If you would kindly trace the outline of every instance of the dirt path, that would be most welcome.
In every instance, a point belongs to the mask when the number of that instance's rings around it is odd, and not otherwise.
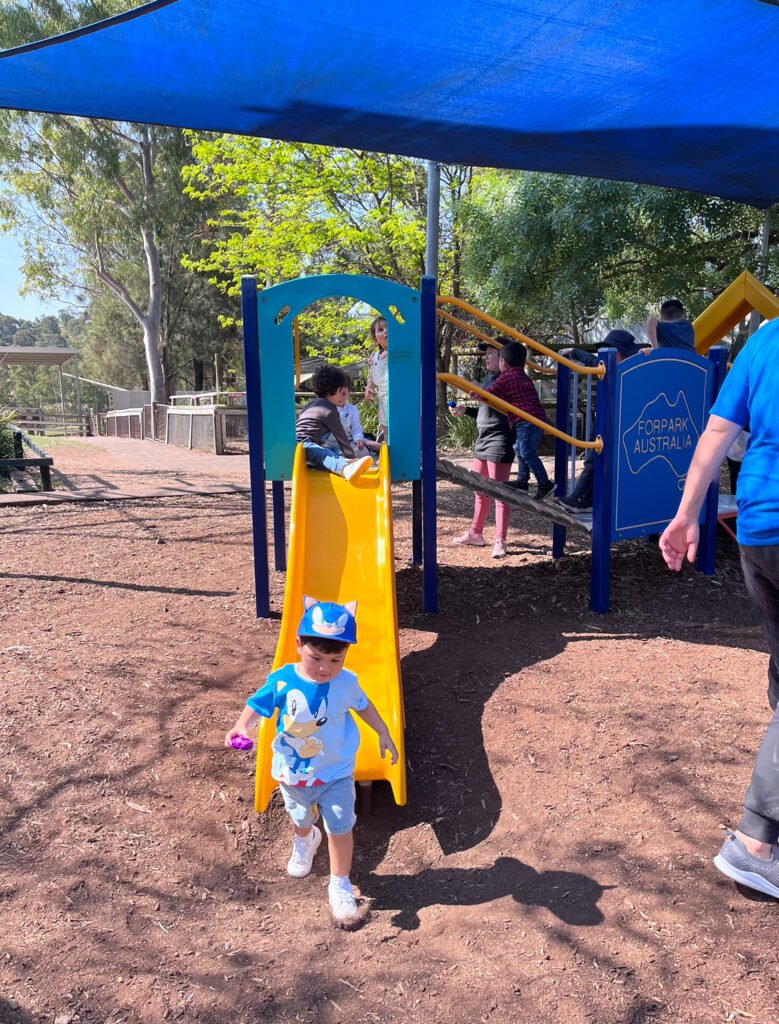
[[[279,622],[253,619],[249,503],[246,495],[0,510],[0,582],[4,627],[0,650],[6,708],[0,731],[0,1022],[14,1024],[50,1021],[112,1022],[206,1021],[212,1024],[380,1022],[625,1024],[740,1021],[770,1024],[779,1018],[775,902],[746,898],[710,866],[726,823],[734,823],[766,716],[764,642],[746,600],[733,550],[722,544],[717,578],[666,574],[653,547],[635,542],[614,550],[614,612],[601,618],[586,611],[588,558],[578,552],[552,565],[546,523],[530,519],[512,531],[506,562],[492,563],[488,551],[453,549],[445,543],[471,509],[471,495],[441,487],[441,615],[422,615],[420,573],[409,565],[409,494],[397,488],[397,581],[408,726],[410,804],[397,809],[380,789],[373,816],[359,820],[355,879],[374,907],[371,921],[355,935],[333,931],[326,910],[327,857],[319,853],[312,876],[297,883],[282,873],[291,837],[279,806],[259,818],[252,810],[252,761],[220,746],[224,731],[271,662]],[[70,477],[115,479],[138,471],[115,451],[80,447],[82,462],[63,469]],[[280,608],[284,577],[273,573],[273,607]]]

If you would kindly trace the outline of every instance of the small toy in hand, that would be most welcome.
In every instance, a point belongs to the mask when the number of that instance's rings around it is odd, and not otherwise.
[[[242,735],[238,735],[231,738],[231,747],[237,750],[250,750],[253,746],[253,742],[249,737]]]

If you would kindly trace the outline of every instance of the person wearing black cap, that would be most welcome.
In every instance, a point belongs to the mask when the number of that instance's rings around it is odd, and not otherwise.
[[[480,403],[476,409],[459,404],[450,410],[456,416],[466,414],[476,419],[478,435],[474,450],[471,471],[499,482],[507,482],[514,458],[515,432],[509,425],[506,416],[484,403]],[[473,519],[468,531],[452,539],[453,545],[486,546],[483,530],[490,508],[491,500],[488,496],[476,493]],[[492,554],[492,558],[503,558],[506,554],[506,536],[510,518],[510,506],[501,501],[495,500],[495,538]],[[477,347],[484,353],[484,362],[487,373],[480,385],[484,388],[489,387],[500,374],[499,361],[499,349],[482,341]]]
[[[573,491],[568,496],[555,498],[556,502],[568,511],[582,513],[591,512],[593,497],[593,473],[594,453],[593,449],[586,449],[582,471],[578,477]],[[634,336],[626,330],[614,329],[609,332],[603,341],[599,344],[599,349],[608,347],[617,349],[617,363],[631,357],[641,351],[641,347],[637,344]],[[587,366],[596,367],[599,361],[597,354],[576,348],[560,349],[559,354]]]

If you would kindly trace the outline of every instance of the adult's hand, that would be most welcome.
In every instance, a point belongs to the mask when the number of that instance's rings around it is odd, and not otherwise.
[[[695,561],[699,540],[699,525],[697,519],[693,520],[684,515],[679,514],[670,522],[661,536],[659,543],[662,555],[669,568],[674,571],[679,571],[685,558],[691,563]]]

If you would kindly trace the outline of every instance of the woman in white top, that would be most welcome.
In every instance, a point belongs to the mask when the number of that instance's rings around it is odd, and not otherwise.
[[[369,401],[376,397],[378,402],[379,435],[377,439],[387,441],[388,406],[388,373],[387,350],[387,320],[382,317],[377,317],[371,322],[370,329],[371,335],[377,347],[376,351],[370,356],[369,374],[364,396],[365,400]]]

